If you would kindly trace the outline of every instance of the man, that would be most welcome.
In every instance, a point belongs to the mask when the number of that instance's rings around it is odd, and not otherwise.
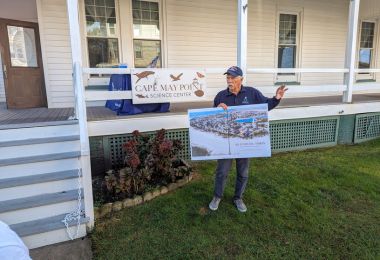
[[[277,106],[287,90],[284,85],[278,88],[274,97],[270,98],[265,97],[261,92],[254,88],[248,87],[242,85],[243,77],[243,72],[238,66],[232,66],[225,72],[228,88],[218,93],[214,100],[214,107],[222,107],[225,111],[230,106],[246,105],[255,104],[267,103],[269,111],[270,110]],[[236,160],[237,178],[236,176],[235,192],[233,200],[234,204],[240,212],[246,212],[247,208],[242,199],[243,194],[248,180],[248,176],[249,158],[238,158]],[[215,175],[215,181],[214,196],[208,207],[213,211],[217,210],[223,194],[228,174],[232,165],[233,159],[220,159],[217,163],[217,167]]]

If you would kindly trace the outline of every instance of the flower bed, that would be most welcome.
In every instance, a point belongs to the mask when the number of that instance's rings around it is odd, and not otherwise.
[[[121,169],[108,171],[102,180],[95,181],[94,192],[95,204],[107,203],[95,210],[98,217],[102,217],[113,211],[117,211],[125,207],[137,205],[156,197],[188,182],[191,178],[192,169],[186,161],[178,158],[179,151],[183,148],[180,140],[169,140],[165,138],[165,129],[160,129],[153,138],[142,134],[137,131],[133,131],[133,139],[124,144],[126,155],[124,161],[125,167]]]

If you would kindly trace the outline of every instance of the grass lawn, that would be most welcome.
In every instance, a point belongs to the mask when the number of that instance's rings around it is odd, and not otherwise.
[[[126,209],[114,215],[112,219],[99,221],[91,236],[95,258],[100,259],[189,258],[248,258],[271,259],[277,258],[306,259],[324,258],[329,259],[380,259],[380,139],[356,146],[339,146],[331,148],[278,154],[270,158],[251,159],[250,178],[244,197],[248,210],[245,214],[238,212],[231,203],[234,189],[235,171],[231,172],[225,192],[225,196],[216,212],[209,212],[208,204],[212,197],[215,162],[203,162],[196,165],[197,178],[182,188],[137,207]]]

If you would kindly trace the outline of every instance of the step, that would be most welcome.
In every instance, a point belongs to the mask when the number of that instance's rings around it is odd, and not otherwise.
[[[49,127],[54,126],[61,127],[65,125],[76,125],[78,124],[78,120],[65,120],[63,121],[54,121],[38,122],[28,123],[12,124],[8,124],[0,125],[0,130],[4,130],[21,129],[27,128],[44,127]]]
[[[79,139],[74,141],[59,142],[49,143],[44,143],[32,145],[14,146],[0,147],[0,160],[11,159],[15,159],[27,155],[28,157],[33,156],[45,155],[54,153],[59,152],[61,153],[66,152],[72,152],[80,150],[80,143]]]
[[[26,176],[11,178],[4,179],[0,179],[0,189],[3,189],[12,187],[28,185],[40,183],[56,181],[74,178],[78,178],[78,169],[73,169],[75,170],[60,171],[42,174],[41,174]]]
[[[62,214],[76,210],[78,206],[78,200],[73,200],[52,204],[29,208],[6,212],[4,213],[0,213],[0,220],[1,220],[9,225],[14,224],[40,219],[42,217],[50,217]],[[84,208],[84,203],[82,198],[81,203],[82,208]]]
[[[81,136],[77,135],[69,135],[65,136],[57,136],[53,137],[37,138],[32,138],[16,140],[1,142],[0,143],[0,147],[18,146],[29,145],[33,145],[47,143],[55,143],[62,142],[79,140]]]
[[[78,151],[74,151],[76,152],[53,153],[54,154],[43,155],[39,155],[23,157],[16,158],[2,159],[0,161],[0,167],[11,165],[22,164],[38,162],[45,161],[58,160],[70,158],[79,157],[80,156],[80,152]]]
[[[17,127],[13,129],[0,129],[0,142],[12,141],[17,140],[24,140],[30,138],[39,138],[54,137],[70,135],[79,135],[79,126],[76,120],[75,123],[60,125],[52,125],[42,126],[26,127],[22,128]]]
[[[30,249],[38,248],[44,246],[51,245],[63,242],[70,240],[70,239],[66,231],[66,229],[57,229],[59,230],[55,230],[43,233],[28,236],[22,237],[22,239],[26,246]],[[87,236],[86,235],[86,226],[87,225],[84,224],[80,225],[79,232],[78,231],[79,238]],[[71,234],[76,234],[76,226],[71,226],[73,227],[69,227]]]
[[[67,179],[52,181],[47,182],[37,183],[26,185],[12,187],[0,189],[0,202],[9,200],[18,199],[49,193],[55,193],[62,192],[78,188],[79,186],[79,180],[82,182],[82,179],[79,179],[77,174],[76,177]]]
[[[63,214],[51,217],[25,222],[17,224],[10,225],[10,228],[14,231],[21,237],[23,237],[41,233],[43,233],[59,229],[67,229],[62,221],[68,213],[67,214]],[[82,224],[89,222],[89,218],[83,217],[81,217],[80,222]],[[73,226],[77,224],[77,221],[71,221],[73,222],[69,222],[69,226]]]
[[[78,199],[78,190],[70,190],[64,192],[50,193],[34,196],[23,198],[11,200],[3,201],[0,202],[0,213],[4,213],[6,212],[19,210],[23,209],[36,207],[63,202],[74,200]],[[82,192],[82,198],[83,196],[83,190]]]
[[[69,171],[73,169],[78,169],[81,167],[79,157],[75,156],[77,157],[72,157],[64,159],[53,160],[49,161],[43,161],[35,162],[24,164],[16,164],[0,167],[0,179],[7,179],[11,178],[24,177],[41,174],[45,174],[50,172],[63,171]]]

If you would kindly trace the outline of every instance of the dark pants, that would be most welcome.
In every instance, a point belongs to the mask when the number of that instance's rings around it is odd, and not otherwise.
[[[220,159],[217,163],[217,167],[215,177],[215,183],[214,196],[220,198],[224,195],[223,194],[228,174],[230,170],[232,165],[233,159]],[[249,158],[241,158],[236,160],[236,166],[237,174],[236,179],[234,199],[241,199],[246,186],[248,179]]]

